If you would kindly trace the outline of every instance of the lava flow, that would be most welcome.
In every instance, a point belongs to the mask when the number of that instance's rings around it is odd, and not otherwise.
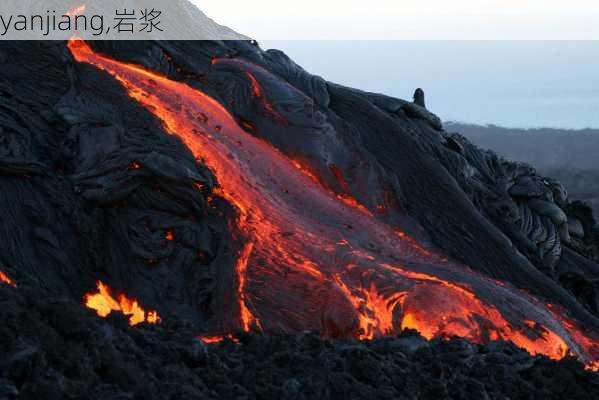
[[[331,336],[350,336],[366,339],[395,334],[407,327],[416,329],[428,338],[460,336],[477,343],[500,339],[510,340],[534,354],[543,354],[557,360],[571,353],[589,365],[599,359],[599,343],[596,337],[589,337],[573,323],[561,318],[544,303],[512,287],[474,273],[467,268],[424,253],[417,243],[348,201],[344,201],[314,180],[293,161],[270,145],[244,131],[222,105],[199,90],[134,65],[121,62],[94,52],[85,42],[69,41],[69,47],[76,60],[91,64],[107,72],[123,84],[129,95],[162,121],[168,133],[176,136],[214,172],[220,186],[218,194],[238,209],[234,235],[243,243],[235,268],[237,275],[237,326],[231,326],[229,332],[235,329],[297,332],[303,330],[317,330]]]
[[[234,343],[239,343],[239,340],[236,338],[231,334],[228,334],[224,335],[210,335],[200,336],[197,338],[203,342],[203,343],[208,344],[216,344],[220,343],[226,339],[230,340]]]
[[[129,299],[123,294],[118,295],[118,300],[114,298],[108,286],[98,280],[97,285],[98,292],[85,295],[85,303],[87,307],[96,311],[99,316],[105,317],[113,311],[120,312],[129,317],[129,324],[133,326],[145,321],[146,322],[152,324],[158,323],[161,320],[156,311],[151,311],[147,312],[140,306],[136,300]]]
[[[0,271],[0,282],[2,282],[6,284],[11,286],[16,287],[16,283],[2,271]]]

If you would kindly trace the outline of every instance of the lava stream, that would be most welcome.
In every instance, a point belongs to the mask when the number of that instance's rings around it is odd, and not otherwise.
[[[0,269],[0,282],[4,283],[11,286],[15,287],[17,286],[15,282],[7,275],[2,271]]]
[[[90,293],[85,296],[85,303],[87,307],[96,311],[99,316],[105,317],[113,311],[122,313],[130,317],[129,324],[133,326],[145,321],[151,324],[159,323],[161,319],[158,315],[156,311],[151,311],[147,312],[140,306],[136,300],[130,299],[123,294],[119,295],[117,300],[111,293],[110,288],[98,280],[97,285],[98,293]]]
[[[220,343],[224,340],[227,339],[233,342],[234,343],[239,343],[239,340],[236,338],[231,334],[228,334],[224,335],[212,335],[198,336],[197,338],[201,341],[206,344],[216,344]]]
[[[415,328],[430,338],[457,335],[478,343],[499,339],[510,340],[534,354],[544,354],[556,360],[572,353],[589,365],[599,360],[599,342],[582,331],[572,322],[559,316],[544,303],[509,286],[474,273],[465,267],[443,262],[438,257],[424,254],[417,243],[349,202],[340,199],[308,176],[298,165],[273,147],[245,132],[222,105],[199,90],[134,65],[124,63],[96,53],[85,42],[69,41],[69,47],[76,60],[91,64],[107,72],[123,84],[129,95],[162,121],[168,133],[176,136],[213,171],[220,185],[218,194],[237,208],[238,215],[235,234],[246,243],[240,251],[236,269],[238,281],[238,326],[232,328],[297,331],[308,329],[366,339],[397,333],[404,327]]]

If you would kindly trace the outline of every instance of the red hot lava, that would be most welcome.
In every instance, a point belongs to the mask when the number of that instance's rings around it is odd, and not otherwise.
[[[16,283],[7,275],[2,271],[0,269],[0,282],[11,286],[16,287]]]
[[[480,275],[428,252],[412,239],[382,222],[353,202],[342,199],[324,187],[298,164],[270,145],[245,132],[220,103],[198,90],[137,66],[118,61],[94,52],[85,42],[70,41],[69,47],[76,60],[91,64],[109,73],[124,85],[129,95],[162,121],[167,132],[180,138],[194,155],[202,158],[218,179],[220,187],[218,194],[237,208],[236,235],[244,244],[236,263],[238,308],[238,325],[231,328],[297,331],[308,329],[321,331],[333,336],[346,335],[367,339],[394,334],[405,328],[415,328],[428,338],[458,336],[480,343],[499,339],[510,340],[533,354],[543,354],[557,360],[571,353],[589,365],[599,360],[599,343],[539,300],[511,287]],[[256,93],[259,83],[251,81]]]
[[[87,307],[96,311],[99,316],[105,317],[113,311],[122,313],[130,317],[129,324],[133,326],[145,321],[151,324],[157,323],[161,320],[156,311],[152,311],[146,312],[139,304],[136,300],[130,299],[123,294],[119,295],[118,298],[113,297],[110,288],[98,280],[97,285],[98,293],[90,293],[85,296],[85,303]]]
[[[210,335],[200,336],[197,338],[203,342],[203,343],[208,344],[216,344],[220,343],[224,340],[227,339],[233,342],[234,343],[239,343],[239,340],[236,338],[231,334],[227,334],[225,335]]]

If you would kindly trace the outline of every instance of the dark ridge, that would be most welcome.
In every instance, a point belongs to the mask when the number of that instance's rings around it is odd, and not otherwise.
[[[483,126],[456,122],[447,122],[444,127],[449,131],[456,131],[461,133],[478,146],[489,149],[508,159],[523,161],[535,166],[541,174],[552,177],[563,183],[567,190],[571,199],[583,201],[593,209],[595,215],[599,215],[599,160],[594,149],[599,148],[599,129],[558,129],[546,128],[522,129],[508,128],[492,125]]]

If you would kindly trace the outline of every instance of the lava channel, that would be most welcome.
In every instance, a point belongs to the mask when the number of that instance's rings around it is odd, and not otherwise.
[[[557,360],[571,354],[590,366],[599,361],[599,340],[584,333],[574,322],[561,317],[546,304],[519,290],[473,272],[467,267],[440,261],[439,257],[423,255],[417,243],[347,201],[343,201],[313,180],[292,160],[267,143],[245,132],[221,104],[201,91],[138,66],[121,62],[95,52],[84,42],[71,40],[68,47],[77,61],[91,64],[109,73],[125,87],[129,95],[162,121],[167,132],[178,137],[196,157],[201,158],[217,177],[220,196],[236,207],[238,215],[234,233],[244,245],[240,250],[237,264],[238,294],[237,325],[229,329],[297,332],[303,330],[317,330],[329,336],[349,336],[366,339],[396,334],[407,327],[416,329],[428,338],[458,336],[480,343],[502,339],[511,341],[533,354],[542,354]]]

